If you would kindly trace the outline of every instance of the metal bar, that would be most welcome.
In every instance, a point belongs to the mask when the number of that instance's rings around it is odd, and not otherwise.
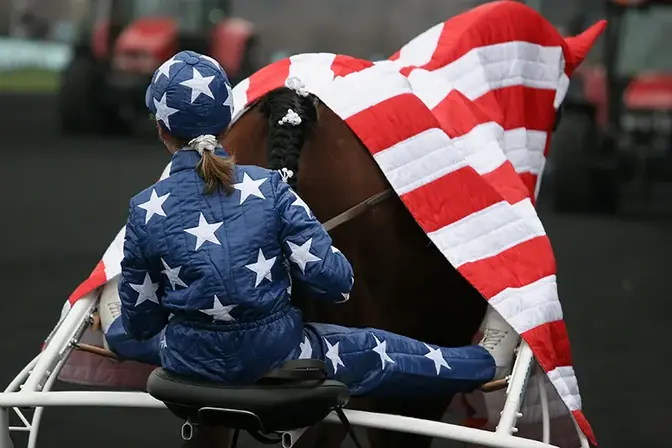
[[[387,430],[396,431],[472,443],[483,446],[501,448],[557,448],[550,445],[537,441],[439,422],[394,415],[374,413],[354,410],[344,410],[352,425]],[[87,391],[70,391],[68,392],[23,392],[0,394],[0,407],[8,406],[29,407],[45,406],[64,407],[80,407],[84,406],[99,407],[114,407],[153,408],[158,409],[165,408],[164,404],[144,392],[109,392]],[[340,423],[337,416],[332,413],[324,420],[331,423]]]
[[[539,390],[541,406],[542,414],[542,441],[545,443],[550,443],[550,411],[548,402],[548,398],[544,383],[544,377],[538,374],[536,377],[537,386]]]
[[[33,368],[36,364],[41,354],[41,352],[31,360],[12,381],[7,387],[4,392],[14,392],[20,390],[21,386],[26,378],[30,373]]]
[[[9,428],[9,414],[10,408],[4,407],[0,407],[0,448],[14,448],[13,442],[10,435]]]
[[[39,433],[42,416],[44,412],[45,407],[36,407],[31,420],[29,436],[26,448],[36,448],[37,440]],[[50,391],[56,381],[61,370],[67,361],[67,356],[64,356],[56,366],[51,376],[47,380],[43,390],[46,392]]]
[[[118,407],[141,408],[154,408],[159,409],[165,407],[163,403],[155,399],[145,392],[88,391],[69,391],[45,392],[24,391],[0,394],[0,408],[7,407],[78,407],[82,406],[95,407]]]
[[[524,339],[521,343],[515,364],[514,364],[506,400],[495,432],[499,434],[505,434],[510,435],[517,431],[515,427],[516,422],[520,415],[520,411],[529,375],[532,369],[534,357],[531,349]]]
[[[573,415],[571,416],[581,444],[581,448],[590,448],[590,445],[586,436],[581,429]]]
[[[73,338],[78,337],[78,332],[86,328],[87,322],[87,315],[91,313],[96,304],[97,296],[97,290],[74,303],[59,328],[53,335],[51,340],[44,349],[32,372],[28,377],[23,387],[22,391],[29,392],[39,391],[44,385],[45,380],[52,372],[54,368],[60,360]]]

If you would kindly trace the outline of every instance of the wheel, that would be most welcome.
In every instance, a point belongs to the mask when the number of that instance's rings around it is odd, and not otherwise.
[[[129,132],[129,125],[120,115],[118,107],[104,103],[105,83],[105,69],[88,55],[78,55],[64,72],[61,80],[61,84],[58,96],[60,128],[63,133],[70,135],[76,135],[97,133],[110,134],[124,134]]]
[[[557,129],[552,138],[550,156],[552,192],[554,209],[559,212],[591,212],[612,213],[617,210],[620,199],[620,193],[618,172],[616,168],[605,166],[594,166],[590,157],[601,144],[594,121],[588,111],[572,110],[565,110]]]
[[[86,56],[76,56],[63,73],[58,94],[58,108],[61,131],[67,134],[77,134],[93,132],[98,124],[98,112],[97,107],[99,103],[96,99],[98,95],[96,87],[97,82],[96,77],[99,71],[96,63],[93,59]]]

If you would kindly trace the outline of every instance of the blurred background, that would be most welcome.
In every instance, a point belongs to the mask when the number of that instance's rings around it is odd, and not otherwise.
[[[155,138],[140,135],[150,125],[142,108],[144,89],[157,64],[171,55],[162,53],[166,40],[174,39],[180,46],[214,55],[236,83],[272,60],[296,53],[318,51],[341,53],[374,60],[387,58],[404,43],[439,22],[483,2],[440,0],[0,0],[0,183],[2,194],[0,280],[5,290],[0,326],[0,382],[6,385],[33,356],[56,321],[64,300],[92,269],[126,218],[128,198],[154,181],[169,159]],[[603,447],[672,447],[668,426],[672,422],[671,393],[666,385],[664,364],[669,364],[670,254],[672,250],[672,8],[667,1],[638,7],[598,0],[543,0],[529,2],[565,34],[576,34],[600,18],[608,18],[610,25],[573,79],[542,182],[538,208],[557,254],[559,286],[586,413]],[[38,447],[179,446],[179,422],[167,413],[138,410],[56,409],[46,411]]]

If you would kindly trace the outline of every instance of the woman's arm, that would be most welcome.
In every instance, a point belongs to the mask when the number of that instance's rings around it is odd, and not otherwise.
[[[160,273],[151,273],[142,250],[142,245],[146,234],[135,218],[135,207],[132,199],[125,232],[124,249],[124,254],[121,264],[121,274],[119,284],[119,296],[121,300],[121,315],[124,328],[130,337],[140,340],[146,340],[158,334],[168,323],[169,312],[161,306],[159,299],[161,292],[159,279]]]

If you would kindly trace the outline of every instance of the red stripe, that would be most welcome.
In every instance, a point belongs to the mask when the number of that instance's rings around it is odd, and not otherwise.
[[[335,76],[339,76],[343,77],[370,67],[375,64],[371,61],[363,60],[361,59],[343,55],[337,55],[332,63],[331,68]]]
[[[493,2],[478,7],[452,18],[446,21],[431,62],[420,67],[429,70],[434,70],[456,60],[475,48],[480,47],[515,41],[531,42],[544,46],[561,46],[564,41],[554,27],[538,13],[528,6],[513,2]],[[507,26],[494,27],[492,23],[506,23]]]
[[[415,94],[408,93],[395,96],[383,101],[351,116],[345,121],[362,142],[373,155],[398,143],[430,129],[439,127],[435,118],[429,110]]]
[[[482,175],[483,179],[490,183],[502,196],[505,200],[511,204],[515,204],[523,200],[532,197],[525,184],[521,182],[518,174],[510,162],[506,161],[501,166],[490,172]]]
[[[446,133],[452,138],[467,134],[475,127],[481,124],[489,122],[501,122],[500,117],[495,116],[486,112],[486,110],[500,110],[496,108],[485,109],[478,106],[459,91],[453,90],[436,106],[431,110]]]
[[[419,187],[401,196],[403,201],[418,223],[427,233],[436,231],[448,225],[456,222],[476,212],[502,201],[501,195],[493,188],[486,184],[477,172],[472,167],[464,167],[445,175],[432,182]]]
[[[499,111],[502,115],[495,120],[506,130],[521,128],[532,130],[548,131],[552,128],[555,118],[554,100],[555,96],[555,90],[541,89],[524,86],[513,86],[492,90],[473,101],[475,108],[491,111]],[[501,109],[506,106],[506,110]]]
[[[289,58],[285,58],[269,65],[256,72],[249,77],[249,86],[247,90],[247,100],[248,104],[254,101],[270,91],[283,86],[289,75],[289,71],[291,62]]]
[[[531,196],[534,197],[534,192],[536,188],[537,178],[538,180],[538,174],[533,174],[529,172],[523,172],[518,174],[523,183],[527,188]]]
[[[559,320],[540,325],[521,334],[532,350],[544,371],[548,372],[558,367],[571,366],[572,364],[569,339],[566,326],[564,320]]]
[[[556,264],[549,238],[545,236],[539,236],[505,250],[496,255],[473,262],[466,263],[459,268],[459,272],[473,285],[478,285],[478,290],[485,298],[489,299],[498,294],[507,288],[519,288],[527,285],[556,273]]]
[[[104,284],[107,280],[105,272],[105,267],[101,259],[88,278],[81,283],[70,296],[68,300],[72,304],[87,294]]]
[[[571,412],[577,423],[590,442],[594,446],[598,446],[594,432],[582,411],[576,410]]]

